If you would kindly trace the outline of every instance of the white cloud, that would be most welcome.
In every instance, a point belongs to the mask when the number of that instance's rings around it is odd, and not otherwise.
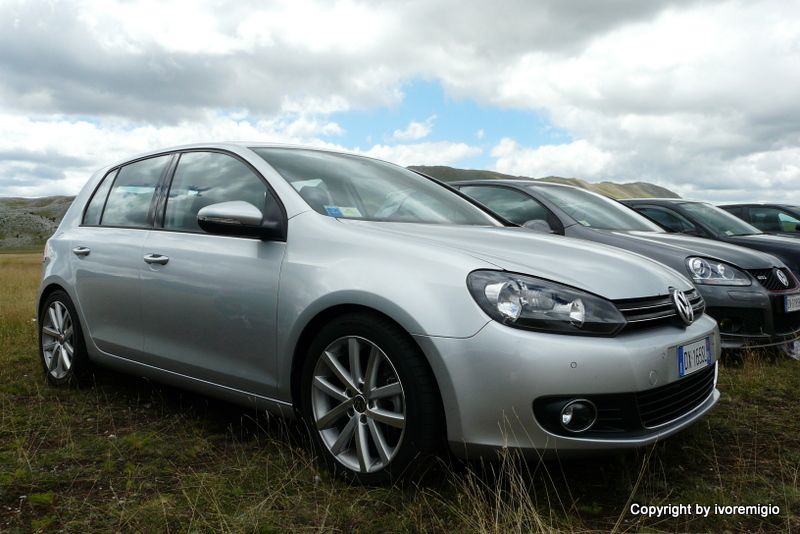
[[[404,130],[398,129],[393,132],[392,137],[394,140],[405,141],[413,141],[421,139],[428,136],[431,132],[437,115],[432,115],[422,122],[416,121],[411,121]]]
[[[448,98],[472,100],[489,112],[497,108],[538,112],[575,141],[562,145],[527,147],[505,140],[493,149],[496,168],[526,174],[569,174],[591,179],[647,180],[706,199],[748,198],[755,189],[762,196],[797,198],[800,179],[800,108],[797,104],[800,3],[777,0],[746,2],[723,0],[619,0],[612,3],[510,0],[465,5],[452,0],[403,3],[342,0],[225,1],[83,0],[60,2],[10,0],[0,3],[0,192],[47,191],[41,183],[58,184],[54,189],[72,192],[85,169],[67,156],[98,164],[163,142],[239,137],[296,139],[325,144],[333,137],[344,145],[343,119],[331,120],[332,113],[397,106],[409,80],[422,79],[441,83]],[[362,149],[406,159],[417,153],[429,163],[458,162],[457,154],[475,154],[478,149],[462,142],[477,126],[472,125],[460,139],[450,139],[440,156],[426,151],[433,122],[421,121],[398,130],[388,143]]]
[[[482,129],[477,130],[475,134],[475,137],[480,140],[481,140],[485,137],[485,133],[484,129],[480,128]]]
[[[356,150],[361,154],[390,161],[404,166],[413,165],[449,165],[469,157],[475,156],[481,153],[481,149],[464,143],[442,142],[424,142],[420,143],[392,145],[376,145],[366,150]]]
[[[609,173],[614,161],[612,154],[604,151],[592,145],[585,140],[579,140],[571,143],[558,145],[545,145],[534,148],[522,147],[510,138],[504,138],[493,148],[491,154],[496,160],[496,170],[504,173],[534,177],[553,176],[576,177],[591,179],[601,178]]]
[[[248,121],[228,116],[208,115],[202,121],[184,122],[175,125],[161,126],[134,123],[122,120],[113,120],[96,123],[83,120],[70,120],[64,117],[45,120],[34,119],[17,115],[0,114],[0,187],[0,195],[15,196],[31,196],[76,193],[94,170],[119,159],[151,149],[207,140],[212,141],[236,140],[282,142],[341,148],[326,141],[322,136],[341,133],[341,128],[333,122],[321,122],[303,117],[284,116],[270,120]]]

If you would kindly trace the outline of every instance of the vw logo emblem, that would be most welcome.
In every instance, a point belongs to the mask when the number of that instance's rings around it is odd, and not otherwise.
[[[783,285],[784,287],[788,287],[789,285],[789,280],[785,273],[778,269],[776,269],[775,272],[778,279]]]
[[[684,324],[688,326],[692,324],[694,320],[694,311],[688,298],[683,291],[673,290],[672,295],[673,304],[678,315]]]

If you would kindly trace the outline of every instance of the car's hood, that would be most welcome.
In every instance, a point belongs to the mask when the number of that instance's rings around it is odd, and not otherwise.
[[[585,240],[542,234],[519,228],[501,228],[341,220],[365,232],[380,232],[389,240],[412,240],[435,247],[448,248],[484,261],[500,269],[539,277],[585,290],[612,300],[643,297],[668,294],[671,286],[685,291],[693,287],[687,279],[672,269],[642,256]]]
[[[778,235],[762,233],[762,234],[741,235],[731,236],[727,238],[731,241],[739,242],[743,243],[762,244],[765,246],[770,246],[796,249],[800,250],[800,243],[794,238]]]
[[[728,241],[746,247],[752,248],[775,255],[796,272],[800,272],[800,240],[793,238],[767,234],[752,234],[754,235],[732,236],[725,239]]]
[[[782,266],[780,261],[769,254],[727,243],[680,234],[654,232],[593,230],[593,231],[608,236],[600,240],[604,243],[620,247],[660,261],[673,260],[666,262],[671,265],[674,261],[682,266],[686,258],[690,256],[699,256],[719,260],[744,269],[766,269]]]

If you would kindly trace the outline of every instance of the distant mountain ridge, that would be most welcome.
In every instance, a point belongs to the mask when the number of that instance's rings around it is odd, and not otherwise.
[[[594,183],[576,178],[568,178],[553,176],[541,178],[534,178],[522,176],[515,176],[487,170],[478,170],[462,169],[445,166],[410,166],[409,168],[446,182],[462,180],[495,180],[524,179],[565,184],[587,189],[616,199],[652,197],[665,198],[681,198],[677,194],[666,188],[654,184],[643,182],[635,182],[619,184],[612,182],[604,182]]]
[[[0,198],[0,250],[40,248],[55,231],[74,198],[66,196],[53,196],[30,199],[24,198]],[[567,184],[587,189],[616,198],[651,197],[663,197],[680,198],[677,194],[665,188],[649,183],[639,182],[620,184],[609,182],[591,183],[580,179],[556,177],[551,176],[537,180]],[[495,179],[532,179],[526,177],[509,175],[487,170],[475,170],[461,169],[445,166],[413,166],[409,168],[429,175],[446,182],[460,180]]]

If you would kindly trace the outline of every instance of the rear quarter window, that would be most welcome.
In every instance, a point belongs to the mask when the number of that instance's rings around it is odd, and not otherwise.
[[[96,189],[84,212],[83,225],[99,225],[100,223],[103,210],[108,194],[110,188],[117,174],[116,170],[107,174]]]

